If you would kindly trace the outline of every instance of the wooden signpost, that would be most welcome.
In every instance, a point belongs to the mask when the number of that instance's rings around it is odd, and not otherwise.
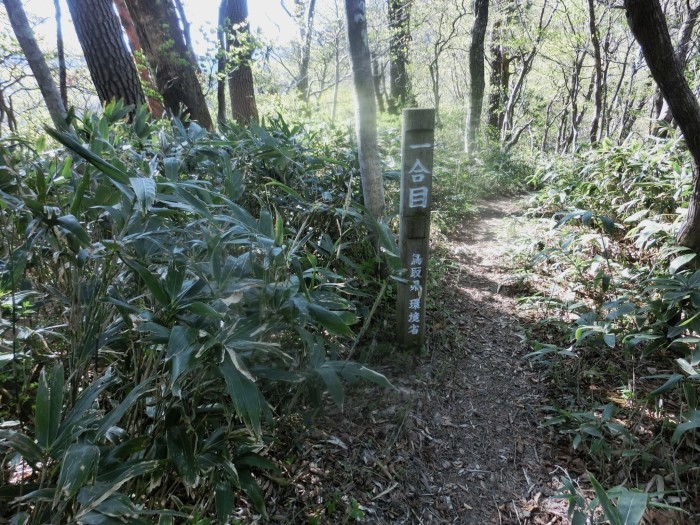
[[[400,252],[408,284],[399,284],[398,292],[397,321],[399,346],[409,349],[418,349],[425,343],[425,311],[426,303],[430,218],[432,195],[432,182],[435,109],[404,109],[403,114],[402,151],[402,168],[400,190]]]

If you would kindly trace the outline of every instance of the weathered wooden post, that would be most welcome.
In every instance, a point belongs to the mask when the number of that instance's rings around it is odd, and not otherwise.
[[[434,109],[404,109],[403,114],[402,153],[402,168],[400,190],[400,252],[408,284],[399,284],[398,293],[397,319],[399,345],[408,349],[419,349],[425,342],[425,313],[427,290],[428,253],[431,205],[432,197],[432,180],[435,113]]]

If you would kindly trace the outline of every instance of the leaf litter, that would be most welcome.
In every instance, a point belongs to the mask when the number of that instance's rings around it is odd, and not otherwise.
[[[342,410],[332,405],[308,428],[299,417],[287,419],[279,427],[280,436],[271,453],[285,458],[284,475],[290,483],[265,483],[271,523],[482,524],[545,524],[566,523],[567,502],[551,498],[559,487],[557,462],[563,459],[550,432],[541,428],[537,410],[544,398],[541,375],[522,358],[528,351],[515,311],[515,298],[510,295],[512,276],[507,264],[510,247],[505,218],[517,210],[511,199],[491,201],[440,249],[444,271],[438,284],[429,289],[426,354],[418,356],[393,351],[382,359],[380,369],[396,387],[393,391],[360,384],[347,397]]]

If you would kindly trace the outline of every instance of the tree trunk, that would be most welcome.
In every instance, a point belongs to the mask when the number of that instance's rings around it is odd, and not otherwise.
[[[674,50],[675,59],[681,71],[684,71],[687,64],[689,50],[693,31],[700,14],[700,4],[693,7],[688,6],[688,11],[682,25],[679,39]],[[656,107],[657,111],[656,118],[658,122],[655,127],[655,132],[660,136],[665,135],[665,130],[657,124],[663,123],[670,124],[672,120],[671,111],[668,103],[663,98],[659,92],[655,97]]]
[[[505,99],[509,82],[510,70],[510,59],[504,51],[503,47],[500,42],[502,26],[502,20],[499,19],[494,23],[491,49],[491,60],[490,91],[488,99],[488,136],[493,140],[500,140],[501,129],[503,122]]]
[[[226,40],[226,27],[225,4],[223,1],[219,6],[218,21],[217,36],[219,47],[217,57],[217,120],[221,125],[227,121],[226,112],[226,87],[227,73]]]
[[[139,41],[135,26],[124,0],[114,0],[114,4],[121,22],[122,27],[127,38],[132,55],[135,61],[137,70],[141,81],[141,85],[145,92],[147,102],[152,116],[159,118],[162,117],[165,111],[147,65],[143,63],[138,63],[137,57],[142,51],[142,47]]]
[[[213,125],[200,83],[195,70],[190,61],[188,52],[175,9],[170,0],[125,0],[135,27],[140,44],[154,74],[158,91],[162,95],[165,107],[177,116],[182,110],[189,114],[189,118],[196,121],[205,128],[212,129]]]
[[[603,74],[601,48],[596,19],[594,0],[588,0],[589,24],[589,29],[591,41],[593,49],[595,82],[594,87],[594,110],[589,137],[592,145],[598,142],[599,129],[603,108]]]
[[[299,71],[297,79],[297,90],[300,97],[304,102],[308,102],[309,94],[309,68],[311,52],[311,47],[313,35],[313,26],[315,11],[316,0],[309,0],[306,10],[305,23],[302,35],[302,39],[301,52],[299,64]]]
[[[185,10],[181,0],[174,0],[181,26],[182,33],[185,40],[185,44],[188,51],[188,56],[191,63],[197,73],[201,73],[196,53],[195,53],[191,38],[191,25],[187,18]]]
[[[126,105],[136,105],[144,102],[145,98],[134,62],[122,36],[122,27],[111,0],[67,0],[68,5],[90,74],[97,91],[98,96],[103,105],[115,100],[123,100]]]
[[[348,39],[355,94],[356,128],[359,160],[363,191],[364,203],[372,215],[379,220],[383,220],[385,213],[384,191],[377,139],[376,106],[374,98],[370,55],[367,37],[367,26],[364,1],[350,0],[345,0]]]
[[[436,50],[434,53],[433,59],[429,65],[429,71],[431,79],[431,89],[433,97],[433,107],[435,110],[435,124],[436,128],[440,128],[442,125],[440,115],[440,78],[439,55]],[[437,45],[433,47],[437,50]]]
[[[480,128],[485,86],[484,60],[485,50],[484,42],[488,23],[488,0],[474,0],[474,21],[472,31],[472,38],[469,51],[469,67],[471,87],[470,92],[470,106],[466,125],[465,152],[473,153],[477,148],[477,139]]]
[[[66,120],[66,111],[43,54],[37,43],[20,0],[3,0],[13,30],[35,78],[45,102],[54,126],[58,129],[64,129],[68,127]]]
[[[334,67],[334,78],[333,99],[330,119],[332,126],[335,122],[337,110],[340,81],[340,68],[341,64],[340,49],[340,30],[342,27],[340,22],[338,22],[338,30],[335,34]]]
[[[391,111],[398,113],[400,109],[408,104],[410,99],[410,85],[407,71],[409,50],[411,40],[410,25],[410,16],[411,0],[388,0],[388,14],[390,33],[389,49],[390,53],[390,66],[389,70],[390,84],[390,102],[389,106]]]
[[[4,92],[0,89],[0,135],[2,131],[2,123],[4,119],[7,122],[9,131],[12,133],[17,132],[17,123],[13,108],[11,99],[7,100],[5,98]]]
[[[677,242],[696,251],[700,250],[700,107],[684,76],[683,71],[675,56],[665,18],[659,0],[625,0],[624,4],[628,23],[633,34],[641,46],[648,66],[684,136],[693,161],[693,189],[685,222],[678,232]]]
[[[67,78],[64,45],[62,29],[62,14],[59,0],[54,0],[55,17],[56,27],[57,55],[59,70],[59,91],[64,108],[68,109],[67,86]]]
[[[381,113],[385,112],[385,107],[382,89],[382,72],[380,67],[379,62],[375,54],[371,54],[372,68],[373,84],[378,108]]]
[[[252,71],[250,66],[252,51],[250,47],[247,0],[222,0],[222,9],[224,13],[224,18],[227,22],[227,48],[230,59],[232,50],[234,55],[233,64],[229,64],[232,69],[229,75],[229,86],[233,119],[242,124],[247,124],[258,119],[258,114],[254,90]]]

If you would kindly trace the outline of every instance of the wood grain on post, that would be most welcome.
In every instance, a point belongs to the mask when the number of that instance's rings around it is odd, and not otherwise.
[[[402,167],[400,193],[400,251],[406,278],[409,282],[405,284],[399,284],[398,293],[397,317],[398,341],[400,346],[409,349],[419,349],[425,343],[425,314],[427,290],[428,255],[431,205],[432,201],[432,183],[435,109],[404,109],[403,114],[402,137]]]

